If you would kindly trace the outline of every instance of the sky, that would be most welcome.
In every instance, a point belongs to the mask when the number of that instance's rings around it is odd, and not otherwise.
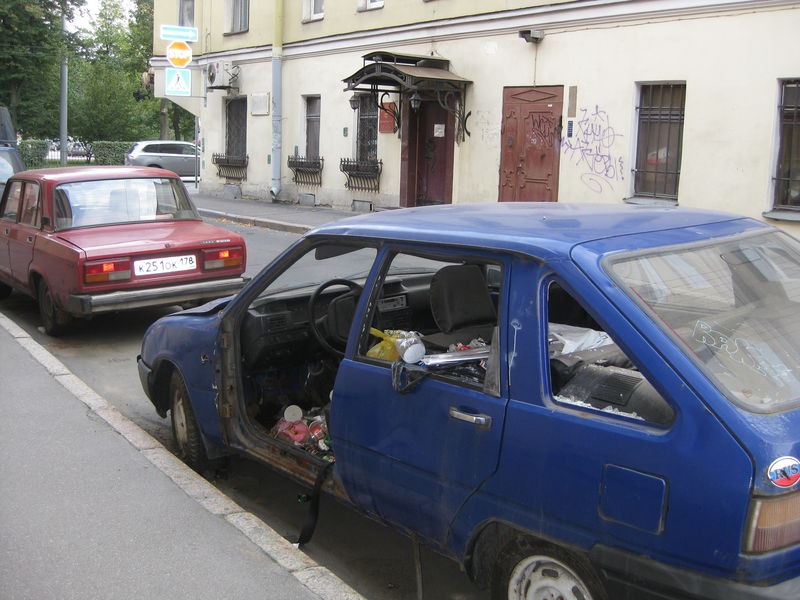
[[[101,4],[101,0],[87,0],[85,7],[81,9],[71,23],[72,25],[72,31],[81,28],[89,30],[91,27],[91,20],[96,17],[100,9]],[[129,11],[131,10],[131,0],[123,0],[122,4],[125,9]]]

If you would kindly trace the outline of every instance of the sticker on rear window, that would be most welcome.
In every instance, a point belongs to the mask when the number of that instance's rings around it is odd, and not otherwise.
[[[789,488],[796,484],[800,478],[800,462],[797,458],[789,456],[784,456],[773,461],[768,470],[768,476],[771,482],[776,486],[782,488]]]

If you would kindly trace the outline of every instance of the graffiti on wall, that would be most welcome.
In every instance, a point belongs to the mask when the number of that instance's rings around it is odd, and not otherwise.
[[[619,151],[617,141],[624,137],[615,131],[606,112],[596,105],[592,108],[581,108],[579,117],[575,121],[575,131],[562,138],[561,146],[564,156],[580,169],[580,180],[591,190],[596,193],[602,193],[606,188],[614,189],[614,183],[624,180],[624,160]]]

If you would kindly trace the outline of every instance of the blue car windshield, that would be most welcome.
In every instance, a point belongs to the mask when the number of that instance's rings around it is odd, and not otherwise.
[[[782,411],[800,406],[800,250],[800,242],[779,231],[765,234],[745,234],[687,246],[660,248],[613,258],[608,266],[611,275],[653,318],[654,322],[679,341],[679,345],[717,385],[732,402],[749,411],[767,413]]]
[[[96,226],[125,223],[146,222],[172,220],[202,220],[179,182],[168,178],[136,178],[83,181],[62,184],[56,187],[54,200],[55,226],[57,230],[79,227]]]

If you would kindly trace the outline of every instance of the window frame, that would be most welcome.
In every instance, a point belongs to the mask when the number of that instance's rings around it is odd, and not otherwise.
[[[41,227],[41,220],[42,212],[40,186],[38,182],[27,181],[24,185],[21,198],[21,203],[18,218],[18,224],[40,229]]]
[[[384,7],[384,0],[357,0],[357,12],[364,12],[366,11],[380,9]]]
[[[23,181],[14,181],[6,184],[10,188],[6,196],[6,201],[2,207],[2,213],[0,213],[0,219],[8,222],[17,223],[21,211],[24,183]]]
[[[324,18],[325,12],[324,0],[303,0],[303,16],[302,21],[305,23],[321,20]],[[317,9],[316,2],[320,2],[321,6],[319,10]]]
[[[556,388],[557,369],[554,362],[560,358],[567,359],[567,366],[571,357],[578,357],[582,354],[589,356],[597,352],[597,363],[593,365],[587,360],[588,368],[615,369],[619,372],[630,371],[639,375],[653,391],[664,406],[676,410],[673,402],[658,389],[658,381],[640,365],[639,359],[623,345],[589,308],[583,298],[561,276],[551,273],[543,282],[540,290],[542,305],[544,309],[541,342],[544,346],[543,356],[547,357],[546,382],[545,404],[565,413],[580,414],[593,419],[610,422],[635,429],[645,428],[657,431],[666,431],[673,427],[676,418],[674,412],[668,421],[660,422],[641,416],[635,409],[619,408],[612,403],[603,408],[592,405],[585,399],[571,399],[563,394],[563,382]],[[595,341],[600,345],[590,349],[575,349],[563,353],[559,350],[554,350],[553,344],[559,341],[556,331],[558,326],[574,327],[578,330],[594,331],[598,335]],[[557,305],[562,312],[566,304],[582,310],[584,320],[579,326],[553,319],[552,307]],[[558,303],[550,296],[555,287],[570,300],[565,303],[563,295]],[[601,357],[605,350],[613,351],[608,357]],[[585,335],[581,341],[592,340],[591,335]],[[630,365],[619,362],[623,357]],[[599,341],[605,336],[606,342]],[[583,363],[579,360],[575,366]]]
[[[226,28],[225,34],[235,34],[247,32],[249,29],[249,0],[228,0],[226,5],[227,9]]]
[[[371,94],[361,94],[358,96],[359,104],[356,114],[356,117],[355,156],[358,161],[377,161],[378,157],[378,139],[379,109],[377,104]]]
[[[317,94],[304,95],[305,115],[305,158],[319,158],[321,155],[320,151],[321,135],[321,96]],[[316,113],[310,112],[311,104],[316,102]]]
[[[194,27],[195,9],[195,0],[178,0],[178,25],[184,27]]]
[[[777,118],[778,142],[773,183],[772,205],[774,210],[793,212],[800,212],[800,78],[793,78],[780,81],[779,97]],[[787,94],[791,90],[794,96],[793,103],[788,104]],[[791,196],[793,184],[797,194],[792,202]]]
[[[638,85],[637,112],[636,122],[637,128],[632,182],[634,199],[678,203],[686,104],[687,87],[685,81],[641,83]],[[656,163],[664,162],[663,170],[658,164],[654,170],[648,167],[654,153]],[[679,104],[674,102],[677,91],[680,91]],[[664,102],[665,90],[669,90],[669,100]],[[656,103],[653,99],[657,94],[660,100]],[[667,125],[665,139],[663,126]],[[650,149],[655,143],[655,151]],[[676,131],[670,126],[675,126]]]

